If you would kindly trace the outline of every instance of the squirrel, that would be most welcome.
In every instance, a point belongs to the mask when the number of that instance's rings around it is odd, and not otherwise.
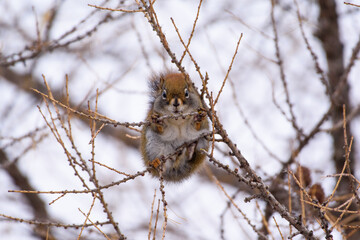
[[[207,139],[205,137],[209,131],[209,122],[203,110],[203,106],[200,98],[187,74],[170,72],[165,74],[156,75],[150,79],[149,84],[151,91],[150,107],[146,119],[149,123],[142,128],[141,135],[141,151],[145,165],[153,167],[150,172],[153,176],[160,177],[160,172],[165,181],[172,182],[178,182],[187,178],[203,164],[206,155],[202,150],[207,151],[209,146]]]

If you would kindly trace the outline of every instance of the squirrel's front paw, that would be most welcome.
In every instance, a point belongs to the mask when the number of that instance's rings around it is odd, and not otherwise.
[[[164,129],[164,125],[165,125],[163,120],[159,119],[160,115],[155,113],[156,114],[152,114],[151,117],[152,124],[151,124],[154,130],[159,133],[163,133]]]
[[[195,129],[199,131],[201,129],[201,125],[204,119],[206,118],[206,114],[203,108],[199,108],[198,111],[198,115],[197,113],[194,117],[194,123]]]
[[[161,124],[163,124],[163,120],[159,119],[161,116],[159,114],[155,113],[154,112],[151,116],[151,119],[152,123]]]

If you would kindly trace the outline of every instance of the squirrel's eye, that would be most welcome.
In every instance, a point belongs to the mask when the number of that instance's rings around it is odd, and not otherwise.
[[[162,98],[165,99],[166,99],[167,96],[166,91],[167,90],[163,90],[162,94]]]
[[[189,93],[187,88],[185,88],[185,97],[188,98],[189,97]]]

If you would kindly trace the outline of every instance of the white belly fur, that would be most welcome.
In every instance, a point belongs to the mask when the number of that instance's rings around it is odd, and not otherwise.
[[[149,129],[146,131],[147,143],[146,149],[150,160],[152,160],[158,157],[165,156],[165,157],[173,153],[179,147],[185,143],[190,142],[195,140],[203,133],[209,130],[205,129],[198,131],[196,130],[189,119],[177,119],[179,120],[172,119],[168,119],[164,121],[166,126],[164,130],[163,134],[158,134]],[[204,148],[206,144],[201,144],[196,149]]]

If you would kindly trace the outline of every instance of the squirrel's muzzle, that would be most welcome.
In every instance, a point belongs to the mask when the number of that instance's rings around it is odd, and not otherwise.
[[[182,100],[177,97],[175,97],[171,99],[170,104],[176,108],[182,105],[183,104]]]

